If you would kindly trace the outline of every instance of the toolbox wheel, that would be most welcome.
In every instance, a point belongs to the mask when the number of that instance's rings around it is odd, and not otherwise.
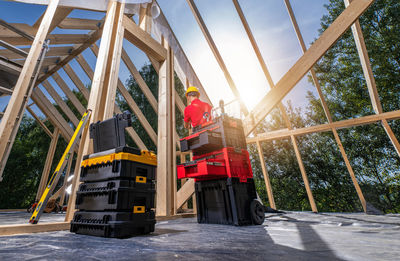
[[[263,224],[265,216],[264,211],[264,206],[256,199],[254,199],[251,203],[250,207],[251,215],[252,219],[254,224],[259,225]]]

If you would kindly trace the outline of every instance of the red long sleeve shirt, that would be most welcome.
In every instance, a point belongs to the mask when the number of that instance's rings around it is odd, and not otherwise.
[[[211,119],[211,111],[212,107],[209,104],[198,99],[196,99],[191,102],[191,104],[186,107],[184,111],[184,121],[187,122],[191,121],[192,127],[195,127],[206,122],[207,120],[204,114],[208,113],[209,118]]]

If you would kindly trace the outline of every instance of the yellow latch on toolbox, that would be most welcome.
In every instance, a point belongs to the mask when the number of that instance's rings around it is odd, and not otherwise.
[[[133,213],[145,213],[145,206],[134,206],[133,211]]]
[[[146,183],[147,179],[146,177],[140,176],[136,176],[136,182],[139,183]]]
[[[86,167],[96,165],[109,163],[115,160],[125,160],[146,164],[156,166],[157,164],[157,156],[153,152],[142,150],[141,155],[137,155],[129,153],[122,152],[118,153],[114,153],[106,155],[93,158],[90,158],[82,161],[81,165],[82,167]]]

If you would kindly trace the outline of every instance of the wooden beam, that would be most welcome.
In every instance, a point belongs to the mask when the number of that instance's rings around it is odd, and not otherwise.
[[[161,33],[167,39],[173,49],[174,53],[176,59],[174,64],[174,68],[178,76],[181,80],[187,78],[191,84],[195,86],[199,89],[202,99],[212,105],[212,103],[202,85],[188,58],[185,53],[180,43],[175,35],[164,14],[161,8],[156,1],[154,2],[160,9],[160,13],[156,20],[155,18],[153,21],[154,22],[153,26],[155,34],[161,39]],[[157,66],[152,62],[153,66],[156,70],[158,72]]]
[[[39,84],[50,76],[55,72],[68,63],[83,51],[88,48],[91,44],[95,43],[98,39],[100,39],[102,33],[103,23],[102,24],[99,29],[91,32],[87,35],[87,40],[82,44],[74,45],[69,55],[63,59],[56,65],[48,70],[45,75],[41,76],[37,81],[37,84]]]
[[[53,133],[51,133],[51,132],[47,127],[41,120],[28,105],[26,108],[33,117],[39,124],[43,129],[48,136],[53,137]]]
[[[177,207],[178,209],[184,205],[194,194],[194,179],[188,179],[182,186],[180,190],[177,193]]]
[[[85,107],[82,104],[68,86],[58,73],[57,72],[52,75],[52,76],[55,81],[64,93],[81,115],[83,115],[86,111]]]
[[[46,116],[51,122],[54,126],[59,128],[61,132],[61,134],[64,138],[68,142],[72,136],[74,132],[74,131],[71,127],[50,101],[49,101],[43,93],[39,88],[35,88],[32,93],[31,99],[32,97],[32,99],[39,108]]]
[[[352,181],[362,205],[365,213],[367,211],[366,207],[366,203],[362,192],[360,188],[357,180],[355,177],[355,175],[339,137],[336,129],[332,128],[332,131],[334,135],[335,139],[340,151]],[[307,49],[302,35],[296,19],[292,8],[289,0],[284,0],[286,6],[294,29],[300,45],[304,55]],[[327,119],[329,124],[333,122],[330,112],[325,99],[323,95],[321,87],[319,81],[313,68],[311,68],[310,71],[311,76],[318,93],[321,103]]]
[[[11,35],[14,36],[21,36],[32,41],[33,41],[34,37],[32,36],[36,34],[36,30],[32,30],[31,33],[31,34],[24,31],[26,30],[19,28],[23,26],[15,26],[14,24],[10,24],[5,21],[1,19],[0,20],[0,27],[1,25],[0,33],[1,37],[8,36],[2,34],[4,30],[5,31],[9,33],[12,32]],[[25,24],[20,24],[26,27],[27,28],[30,27],[29,25]],[[31,28],[27,29],[29,30]]]
[[[42,63],[42,70],[43,68],[43,67],[55,65],[60,61],[60,57],[45,57]],[[21,60],[13,60],[11,61],[22,66],[24,65],[25,61],[24,59],[19,59]]]
[[[123,48],[121,58],[127,67],[129,71],[135,80],[137,82],[143,93],[146,97],[153,109],[156,113],[158,112],[158,108],[157,101],[147,85],[133,63],[129,57],[129,56],[125,50]]]
[[[52,20],[56,11],[59,0],[52,0],[47,8],[42,22],[35,37],[30,51],[27,57],[26,62],[21,71],[21,73],[18,79],[4,115],[0,123],[0,156],[1,162],[0,171],[1,169],[0,178],[1,181],[2,172],[8,157],[7,149],[12,145],[15,138],[13,134],[19,127],[20,119],[16,119],[25,109],[26,103],[29,98],[31,90],[31,81],[35,68],[36,62],[39,58],[43,44],[46,38]]]
[[[152,127],[132,97],[120,79],[118,79],[117,86],[118,89],[121,94],[124,98],[128,105],[136,116],[147,133],[151,139],[154,143],[155,144],[157,144],[157,135]],[[97,47],[93,45],[91,49],[96,57],[97,57],[98,53],[98,51]],[[90,72],[89,68],[87,63],[83,63],[85,67],[85,69],[83,70]],[[83,57],[79,57],[80,60]],[[148,89],[147,85],[146,86]]]
[[[50,40],[50,44],[54,45],[61,44],[82,44],[86,42],[89,38],[86,34],[52,34],[45,38]],[[13,45],[31,45],[32,43],[33,42],[23,37],[5,37],[1,40],[3,40]]]
[[[16,47],[2,40],[0,40],[0,46],[1,46],[5,48],[10,51],[16,55],[23,57],[27,57],[28,53],[19,48]]]
[[[268,94],[257,104],[245,121],[245,133],[247,137],[254,129],[266,116],[286,95],[303,77],[311,68],[351,25],[375,0],[354,0],[339,16],[324,32],[305,53],[280,80],[276,85],[276,88],[270,90]]]
[[[0,93],[7,94],[9,95],[13,93],[13,91],[14,90],[10,89],[0,86]]]
[[[52,137],[48,151],[46,158],[45,164],[43,169],[41,177],[36,196],[36,200],[39,201],[44,191],[47,184],[48,180],[51,170],[51,168],[54,156],[57,146],[60,130],[56,127],[53,133],[53,137]]]
[[[125,38],[130,42],[147,54],[153,57],[159,62],[166,60],[167,52],[164,47],[151,37],[151,35],[144,31],[137,25],[133,21],[133,20],[126,16],[124,16],[123,21],[123,25],[125,29]]]
[[[69,55],[72,50],[72,46],[52,46],[46,53],[46,57],[57,56],[64,56]],[[0,52],[0,56],[3,56],[7,58],[8,59],[18,59],[25,58],[25,56],[21,55],[20,55],[9,50],[3,49],[1,49]],[[18,48],[24,52],[28,53],[30,49],[31,48]]]
[[[94,73],[92,85],[87,108],[92,111],[92,113],[89,124],[95,122],[104,120],[107,115],[111,115],[114,110],[115,102],[112,107],[109,104],[108,98],[113,94],[115,100],[115,92],[112,93],[113,86],[110,86],[110,82],[112,85],[112,79],[115,79],[113,75],[107,79],[105,73],[112,73],[112,68],[117,69],[118,66],[115,66],[116,58],[112,57],[118,49],[119,34],[122,23],[120,19],[125,8],[125,3],[114,1],[109,1],[99,50],[99,54],[96,63],[96,68]],[[88,128],[85,128],[82,134],[77,159],[77,163],[75,167],[74,176],[72,183],[72,188],[68,203],[68,208],[65,220],[68,221],[72,220],[75,209],[76,192],[78,189],[80,173],[80,164],[82,161],[83,155],[87,155],[93,153],[93,147],[89,135]],[[118,77],[118,70],[115,75]]]
[[[70,222],[52,222],[50,223],[39,223],[34,225],[30,224],[26,224],[4,225],[0,225],[0,235],[2,236],[6,236],[24,234],[36,233],[47,232],[55,231],[68,230],[70,229]]]
[[[384,113],[377,115],[371,115],[358,118],[351,119],[345,120],[314,126],[294,129],[292,130],[285,129],[276,131],[272,131],[267,133],[261,134],[256,135],[258,136],[247,138],[246,141],[248,143],[254,143],[258,141],[264,141],[284,138],[289,137],[292,135],[296,136],[300,135],[304,135],[313,133],[331,131],[332,128],[337,129],[346,128],[356,126],[366,125],[384,120],[391,120],[400,119],[400,110],[396,110],[398,111],[393,111]]]
[[[63,68],[66,73],[75,85],[80,91],[86,100],[90,99],[89,98],[89,92],[80,79],[76,74],[69,64],[66,64]]]
[[[101,22],[100,20],[89,19],[73,18],[65,18],[58,26],[59,28],[64,29],[86,30],[96,30],[100,28]]]
[[[59,95],[52,85],[46,80],[47,81],[42,82],[42,84],[46,90],[54,100],[60,108],[65,114],[66,116],[72,123],[75,127],[78,125],[79,121],[72,111],[64,101]]]
[[[76,59],[78,63],[82,68],[89,78],[92,80],[93,78],[94,73],[82,55],[78,55]],[[136,132],[132,127],[129,127],[126,129],[128,133],[132,138],[138,146],[139,148],[143,150],[147,150],[146,146]],[[114,109],[115,113],[122,113],[119,107],[115,104],[115,105]],[[83,91],[82,93],[87,96],[84,97],[88,100],[89,98],[89,92],[87,91]],[[87,90],[82,83],[81,88],[82,86]],[[65,71],[65,66],[64,69]]]
[[[241,109],[246,116],[249,112],[241,99],[241,96],[230,74],[214,41],[206,26],[204,21],[200,14],[200,13],[195,4],[193,0],[187,0],[187,2],[200,28],[206,40],[220,67],[223,72],[226,79],[235,97],[240,101],[241,105]]]
[[[174,140],[174,130],[172,115],[174,104],[172,101],[173,79],[173,53],[171,48],[167,44],[163,38],[162,42],[168,51],[167,60],[160,64],[159,76],[158,115],[158,125],[157,160],[157,171],[156,216],[169,216],[174,214],[174,208],[175,202],[174,198],[175,192],[173,192],[173,175],[175,175],[174,163],[176,160],[176,150]]]
[[[276,207],[272,190],[272,187],[270,182],[269,175],[266,168],[265,163],[263,151],[261,146],[260,142],[256,142],[257,146],[257,150],[259,155],[260,161],[261,166],[264,179],[264,180],[266,187],[269,203],[271,208],[276,209]]]

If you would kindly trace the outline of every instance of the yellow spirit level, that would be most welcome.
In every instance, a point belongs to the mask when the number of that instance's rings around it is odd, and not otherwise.
[[[38,223],[40,217],[54,189],[57,184],[60,177],[70,156],[72,156],[71,152],[79,138],[83,130],[89,121],[90,116],[91,114],[91,110],[87,110],[84,114],[75,131],[57,166],[48,183],[45,190],[40,199],[35,210],[30,218],[29,223],[35,224]]]

